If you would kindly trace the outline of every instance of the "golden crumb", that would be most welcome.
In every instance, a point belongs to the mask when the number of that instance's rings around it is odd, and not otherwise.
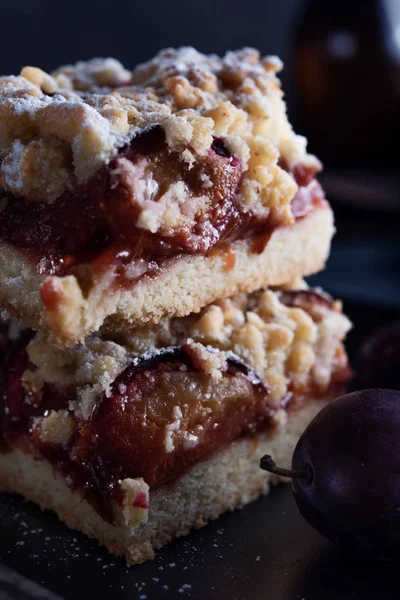
[[[31,201],[52,202],[66,190],[88,181],[115,156],[119,148],[149,126],[163,126],[170,151],[181,153],[181,160],[193,165],[197,157],[206,156],[215,137],[222,138],[226,147],[239,158],[243,175],[237,198],[257,214],[278,215],[282,224],[292,223],[290,203],[297,189],[293,177],[280,167],[281,162],[289,166],[313,160],[306,152],[305,140],[294,133],[288,121],[279,80],[276,75],[282,64],[274,57],[261,58],[256,50],[247,48],[229,53],[222,57],[201,54],[192,48],[164,49],[148,62],[140,65],[132,73],[113,58],[97,59],[61,67],[49,75],[37,67],[23,67],[20,76],[0,77],[0,188]],[[138,218],[136,226],[154,231],[156,220],[148,214]],[[163,225],[180,226],[179,220],[170,211]],[[175,205],[179,206],[187,194],[185,189],[175,194]]]
[[[187,316],[163,319],[156,325],[148,325],[131,330],[107,331],[89,337],[85,344],[63,349],[50,346],[43,336],[37,335],[28,346],[29,359],[35,368],[26,370],[23,378],[26,385],[38,390],[46,382],[78,386],[78,400],[72,408],[79,418],[89,419],[96,402],[103,393],[107,393],[116,376],[137,356],[166,347],[185,345],[200,369],[215,378],[219,378],[226,367],[226,352],[233,352],[257,372],[270,388],[270,400],[277,405],[289,390],[289,384],[298,388],[306,387],[310,380],[321,393],[328,387],[336,365],[336,354],[351,324],[335,304],[316,300],[310,301],[303,291],[293,291],[293,306],[282,302],[280,291],[265,290],[249,294],[242,294],[210,304],[199,313]]]
[[[39,424],[39,436],[42,443],[54,445],[66,446],[69,442],[75,430],[75,421],[68,411],[64,410],[55,411],[51,410],[48,416],[42,418]]]
[[[128,478],[121,481],[121,489],[123,493],[123,503],[122,507],[125,524],[130,527],[135,527],[144,522],[145,524],[148,520],[149,498],[149,487],[142,478],[134,479]]]

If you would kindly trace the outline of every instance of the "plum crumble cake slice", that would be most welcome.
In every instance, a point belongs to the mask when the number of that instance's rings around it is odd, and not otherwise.
[[[108,327],[158,321],[168,315],[184,316],[219,298],[266,287],[279,286],[323,268],[333,231],[332,213],[316,177],[321,163],[306,152],[305,139],[295,134],[288,121],[277,74],[281,65],[275,57],[262,58],[252,48],[228,53],[222,58],[203,55],[190,48],[161,51],[155,58],[130,72],[113,59],[98,59],[61,68],[50,75],[35,67],[25,67],[19,76],[0,77],[0,306],[6,313],[51,336],[50,341],[64,346],[81,341],[105,322]]]
[[[0,406],[0,489],[17,492],[58,514],[70,527],[83,531],[134,564],[153,557],[155,549],[195,527],[200,527],[226,510],[241,507],[269,489],[269,475],[259,469],[259,457],[269,451],[281,461],[289,461],[296,441],[309,421],[324,404],[340,393],[350,374],[342,341],[351,325],[338,304],[319,291],[303,289],[282,292],[262,291],[249,295],[244,294],[209,305],[196,315],[163,320],[158,326],[148,326],[117,336],[108,330],[89,337],[86,344],[65,349],[51,347],[44,337],[28,329],[19,331],[5,324],[0,340],[3,388]]]

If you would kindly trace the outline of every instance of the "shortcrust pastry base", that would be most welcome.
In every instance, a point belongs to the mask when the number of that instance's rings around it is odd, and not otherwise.
[[[110,524],[104,521],[78,490],[73,491],[67,486],[63,477],[55,472],[51,464],[17,448],[0,455],[0,489],[21,494],[27,499],[39,503],[42,509],[52,509],[70,527],[83,532],[103,545],[112,553],[126,558],[132,565],[154,558],[154,552],[173,538],[188,534],[193,528],[200,528],[226,511],[241,507],[254,500],[261,494],[267,494],[271,483],[277,483],[279,479],[259,469],[260,456],[267,453],[272,455],[278,463],[290,466],[293,451],[299,437],[310,421],[329,400],[309,400],[307,406],[291,414],[286,426],[274,434],[270,432],[235,441],[209,459],[199,463],[176,481],[150,491],[150,504],[147,524],[143,521],[135,527],[127,526],[122,508],[114,504],[115,524]]]
[[[333,215],[329,205],[316,209],[290,227],[277,228],[261,254],[253,252],[252,240],[238,241],[228,246],[228,251],[220,248],[206,257],[202,255],[184,256],[168,259],[156,277],[144,277],[130,287],[114,285],[112,269],[107,270],[103,275],[94,277],[93,284],[88,294],[84,295],[75,276],[57,277],[48,277],[38,274],[35,266],[13,247],[6,244],[0,244],[0,304],[5,310],[4,317],[11,316],[48,335],[51,343],[61,346],[65,346],[84,341],[85,337],[105,324],[111,328],[133,327],[148,322],[156,323],[167,315],[182,316],[199,311],[206,305],[217,299],[227,297],[240,292],[249,292],[265,287],[275,287],[285,285],[297,278],[313,274],[323,268],[329,252],[331,239],[334,232]],[[40,290],[45,280],[51,287],[54,310],[47,310],[41,299]],[[54,293],[57,299],[54,303]]]

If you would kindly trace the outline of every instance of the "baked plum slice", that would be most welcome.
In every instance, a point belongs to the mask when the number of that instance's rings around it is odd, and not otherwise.
[[[166,143],[164,130],[158,126],[139,134],[119,150],[117,156],[88,183],[66,191],[51,204],[25,198],[17,198],[8,193],[0,193],[0,237],[19,247],[33,251],[40,258],[51,259],[52,265],[43,267],[62,274],[69,267],[83,261],[91,261],[112,244],[125,245],[132,257],[204,252],[228,236],[236,234],[246,227],[251,216],[241,214],[234,201],[242,175],[240,160],[228,151],[221,140],[216,138],[204,157],[197,157],[193,164],[185,162],[179,153],[170,151]],[[163,228],[154,225],[163,207],[163,203],[172,204],[180,210],[179,223],[164,223]],[[139,226],[141,218],[153,220],[150,228]],[[179,203],[176,197],[180,188]]]
[[[220,139],[216,138],[206,154],[195,159],[193,163],[184,161],[181,153],[171,151],[166,143],[164,130],[158,126],[132,139],[131,143],[122,149],[98,179],[101,191],[103,213],[113,234],[128,241],[134,255],[146,254],[169,255],[180,253],[190,254],[207,252],[211,247],[248,226],[251,215],[239,210],[235,197],[241,181],[242,171],[239,159],[231,154]],[[137,226],[141,220],[146,222],[145,228]]]
[[[150,486],[158,486],[179,475],[196,462],[240,436],[268,427],[272,414],[268,401],[268,390],[253,371],[235,356],[229,357],[224,367],[213,377],[203,369],[190,345],[179,348],[167,349],[134,362],[114,382],[109,393],[104,394],[90,421],[81,427],[80,436],[76,450],[76,460],[97,464],[100,456],[102,463],[112,463],[120,467],[125,477],[143,477]]]

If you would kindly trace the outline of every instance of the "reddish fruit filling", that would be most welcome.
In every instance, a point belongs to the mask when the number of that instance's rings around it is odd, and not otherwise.
[[[28,391],[22,384],[22,378],[24,371],[30,367],[26,347],[34,336],[34,332],[26,328],[15,342],[8,340],[6,349],[1,357],[0,373],[1,391],[0,416],[0,440],[6,441],[8,432],[13,435],[23,433],[30,429],[34,419],[47,414],[51,410],[58,410],[66,407],[69,401],[75,398],[76,392],[74,388],[61,388],[51,384],[46,384],[40,392]]]
[[[133,258],[143,258],[160,263],[164,257],[182,254],[206,253],[213,248],[247,236],[264,236],[278,225],[269,218],[258,218],[243,209],[236,196],[243,175],[239,159],[228,151],[221,140],[216,138],[208,153],[191,168],[176,153],[168,150],[163,129],[158,126],[143,133],[119,150],[118,154],[88,185],[71,192],[66,192],[51,205],[28,201],[3,192],[0,213],[0,238],[27,252],[39,263],[42,272],[63,275],[75,270],[79,264],[95,261],[103,264],[123,260],[127,262]],[[200,202],[192,225],[153,232],[134,226],[142,207],[137,190],[154,202],[175,182],[182,182],[191,198],[206,197],[207,202]],[[297,218],[304,216],[324,199],[323,191],[315,179],[315,168],[299,166],[292,171],[300,188],[292,203],[293,214]],[[135,166],[135,171],[129,170],[129,163]],[[205,181],[212,184],[205,187]]]

